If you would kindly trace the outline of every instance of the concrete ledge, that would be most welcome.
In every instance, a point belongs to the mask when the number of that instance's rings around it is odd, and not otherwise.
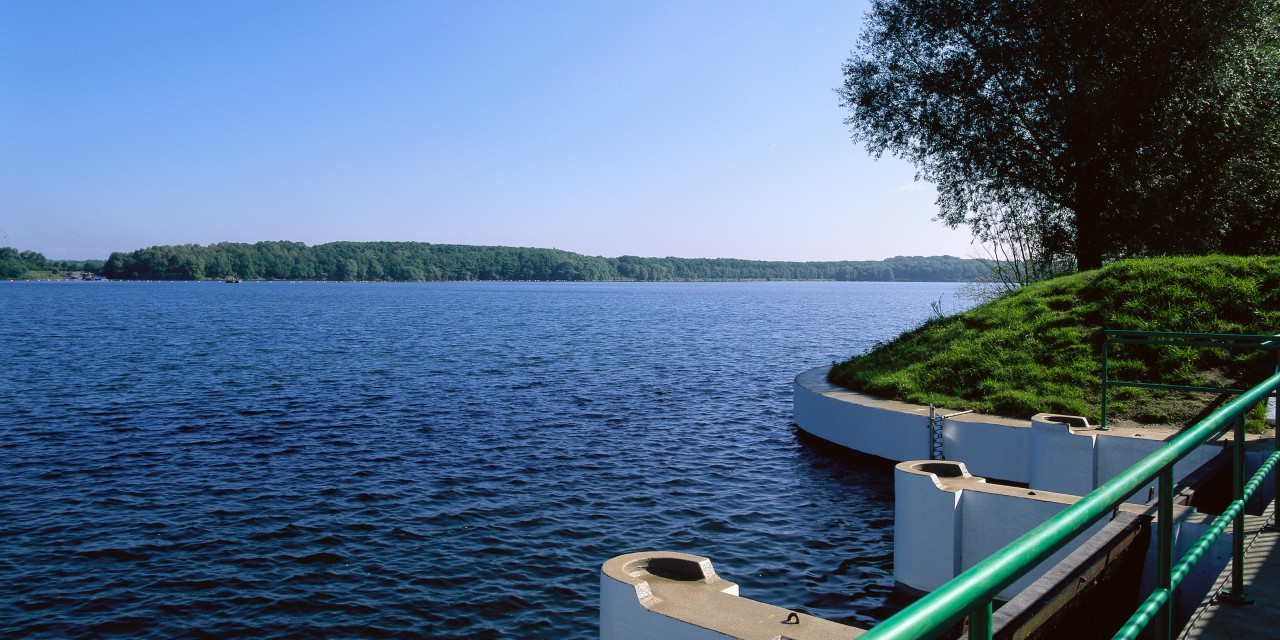
[[[601,640],[637,640],[653,638],[668,640],[692,640],[737,638],[747,640],[777,640],[782,637],[797,640],[830,640],[860,636],[864,630],[739,597],[738,585],[718,577],[708,558],[679,552],[649,551],[618,556],[604,563],[601,575],[600,634]]]
[[[1115,428],[1103,432],[1078,417],[1040,414],[1027,421],[986,414],[967,413],[942,420],[943,457],[948,460],[963,460],[973,474],[1059,493],[1085,495],[1156,449],[1178,433],[1174,428]],[[799,374],[793,384],[794,420],[802,430],[833,443],[895,462],[932,458],[929,407],[879,398],[839,387],[826,380],[829,367],[818,367]],[[1175,476],[1180,478],[1196,469],[1216,453],[1219,448],[1208,444],[1176,465]],[[1142,489],[1132,499],[1145,501],[1148,489]],[[953,409],[937,408],[937,413],[944,416],[957,412]]]

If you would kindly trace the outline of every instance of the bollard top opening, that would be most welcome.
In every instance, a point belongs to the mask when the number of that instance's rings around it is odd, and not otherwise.
[[[652,577],[678,582],[699,582],[710,583],[718,579],[708,559],[690,554],[671,552],[646,552],[621,556],[606,564],[606,571],[616,563],[616,568],[632,578],[642,580]]]
[[[939,462],[929,462],[913,465],[913,468],[918,471],[935,475],[941,478],[952,478],[961,477],[965,474],[961,465],[957,463],[941,461]]]
[[[652,575],[676,581],[700,581],[706,578],[701,564],[692,560],[670,557],[657,557],[649,560],[646,569]]]
[[[1053,414],[1046,414],[1039,416],[1043,421],[1069,425],[1070,428],[1083,429],[1089,429],[1090,425],[1087,418],[1082,416],[1059,415]]]

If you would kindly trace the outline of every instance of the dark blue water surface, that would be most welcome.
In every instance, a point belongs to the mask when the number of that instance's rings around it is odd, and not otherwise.
[[[814,442],[796,431],[791,416],[791,380],[798,372],[854,353],[922,321],[936,298],[955,307],[952,284],[828,283],[672,284],[468,283],[433,284],[0,283],[0,635],[11,637],[595,637],[599,566],[615,554],[666,548],[706,555],[745,596],[853,624],[870,624],[891,613],[892,487],[890,470]]]

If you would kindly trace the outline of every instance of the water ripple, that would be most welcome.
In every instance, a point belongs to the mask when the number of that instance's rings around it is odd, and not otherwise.
[[[861,350],[927,317],[930,302],[955,290],[940,284],[585,284],[283,285],[17,283],[0,285],[0,359],[6,367],[0,393],[0,565],[0,635],[19,637],[240,638],[595,637],[599,566],[613,555],[645,549],[675,549],[708,555],[745,596],[857,625],[877,621],[902,605],[892,594],[892,482],[887,468],[812,441],[791,425],[790,380],[799,371]]]

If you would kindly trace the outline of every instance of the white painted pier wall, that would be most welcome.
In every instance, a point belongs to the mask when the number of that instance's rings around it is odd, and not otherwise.
[[[1164,444],[1177,431],[1165,429],[1112,429],[1104,432],[1092,427],[1080,428],[1056,420],[1051,414],[1042,414],[1029,421],[968,412],[942,421],[943,458],[963,461],[971,474],[1003,481],[1026,484],[1032,489],[1085,495]],[[793,384],[795,421],[803,431],[838,445],[892,461],[927,460],[932,457],[928,407],[882,399],[841,388],[826,381],[827,366],[800,373]],[[1178,479],[1195,470],[1219,451],[1221,444],[1209,444],[1179,464],[1174,472]],[[956,412],[948,409],[937,409],[941,416]],[[1146,496],[1134,495],[1145,503]]]

